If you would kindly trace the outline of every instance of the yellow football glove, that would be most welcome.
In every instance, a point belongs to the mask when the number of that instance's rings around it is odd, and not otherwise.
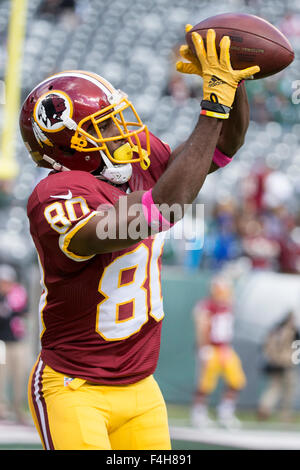
[[[235,96],[236,89],[240,81],[251,77],[260,71],[259,66],[252,66],[242,70],[233,70],[231,66],[229,49],[230,47],[230,37],[224,36],[220,42],[220,59],[218,58],[215,45],[215,39],[216,35],[214,29],[208,29],[206,38],[207,50],[206,52],[203,41],[200,35],[193,31],[192,38],[196,53],[202,68],[203,84],[203,100],[201,104],[202,109],[201,113],[213,117],[227,119]]]
[[[176,64],[176,70],[181,73],[190,74],[195,74],[201,76],[202,76],[202,70],[201,65],[199,61],[195,55],[190,49],[189,46],[185,45],[181,45],[179,51],[180,54],[182,58],[188,61],[188,62],[177,61]],[[185,31],[186,33],[190,31],[193,27],[192,25],[188,24],[185,27]]]

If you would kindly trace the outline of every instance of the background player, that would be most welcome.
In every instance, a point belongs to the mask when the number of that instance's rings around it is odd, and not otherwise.
[[[239,422],[234,414],[237,397],[239,392],[246,384],[246,380],[239,357],[232,347],[233,331],[233,296],[232,287],[227,279],[220,277],[215,277],[211,283],[209,297],[197,303],[193,312],[196,329],[198,360],[200,371],[200,375],[194,401],[192,413],[192,421],[195,426],[206,426],[212,424],[208,411],[208,399],[215,389],[221,376],[225,381],[226,389],[218,408],[218,421],[225,426],[238,426]]]
[[[163,239],[162,232],[175,221],[168,208],[176,203],[180,208],[194,200],[214,162],[217,167],[229,162],[230,158],[216,149],[224,120],[228,119],[239,82],[260,70],[255,66],[242,71],[233,71],[230,65],[229,38],[222,38],[220,60],[216,56],[214,30],[207,35],[207,55],[200,36],[196,34],[194,40],[203,76],[202,115],[188,140],[171,154],[168,146],[149,133],[127,97],[102,78],[88,72],[76,71],[58,74],[44,81],[30,93],[22,107],[20,122],[24,142],[37,164],[55,169],[39,183],[29,198],[28,211],[31,232],[40,260],[43,291],[40,304],[42,350],[29,381],[29,399],[32,414],[45,449],[169,449],[170,442],[165,404],[153,376],[158,358],[163,307],[159,280]],[[221,78],[212,98],[209,85],[211,77],[216,74]],[[142,215],[137,224],[136,203]],[[165,204],[160,212],[155,204]],[[158,234],[149,238],[152,228]],[[41,109],[49,114],[46,120]],[[131,230],[135,222],[138,230]],[[126,114],[131,112],[130,122]]]
[[[26,415],[24,412],[24,386],[26,383],[26,368],[28,355],[28,347],[26,335],[26,317],[28,313],[28,301],[27,292],[24,286],[17,281],[17,273],[13,266],[5,264],[0,264],[0,342],[5,345],[5,360],[0,365],[0,419],[11,419],[22,424],[27,424]]]
[[[289,421],[293,419],[293,403],[295,396],[297,377],[297,368],[291,357],[291,351],[293,348],[294,341],[299,341],[300,337],[296,320],[296,315],[292,310],[284,315],[281,321],[273,326],[264,339],[263,348],[263,365],[262,372],[265,374],[266,384],[260,397],[258,405],[258,418],[262,420],[270,418],[279,404],[279,415],[282,421]]]

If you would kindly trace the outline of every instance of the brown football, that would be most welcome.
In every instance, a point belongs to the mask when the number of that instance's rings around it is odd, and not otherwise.
[[[186,35],[186,41],[190,48],[195,52],[191,36],[191,33],[195,31],[199,33],[205,41],[207,30],[211,28],[215,30],[217,51],[219,54],[219,42],[224,35],[228,35],[231,41],[230,50],[231,64],[234,69],[243,69],[250,66],[256,65],[260,65],[260,72],[254,75],[254,79],[260,79],[278,73],[289,65],[294,59],[294,52],[291,45],[286,37],[275,27],[264,19],[250,14],[232,13],[228,13],[218,15],[208,18],[197,24]]]

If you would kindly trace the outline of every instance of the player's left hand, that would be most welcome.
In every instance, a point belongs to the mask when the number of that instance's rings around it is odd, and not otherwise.
[[[189,74],[193,74],[197,75],[202,76],[202,69],[201,64],[200,62],[187,45],[181,45],[179,51],[180,54],[182,58],[186,60],[188,62],[178,61],[176,63],[176,70],[181,73]],[[185,27],[185,31],[186,33],[190,31],[193,27],[192,25],[188,24]]]

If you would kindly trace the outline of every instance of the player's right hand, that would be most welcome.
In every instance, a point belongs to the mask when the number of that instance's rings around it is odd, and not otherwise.
[[[202,68],[203,84],[203,96],[202,109],[208,108],[208,115],[221,118],[228,118],[230,109],[234,100],[236,89],[240,81],[251,77],[260,70],[259,66],[252,66],[242,70],[233,70],[230,61],[230,37],[224,36],[220,42],[220,57],[219,59],[216,51],[215,40],[216,35],[214,29],[209,29],[206,36],[207,48],[205,49],[202,37],[196,32],[192,32],[192,38],[196,53]]]

